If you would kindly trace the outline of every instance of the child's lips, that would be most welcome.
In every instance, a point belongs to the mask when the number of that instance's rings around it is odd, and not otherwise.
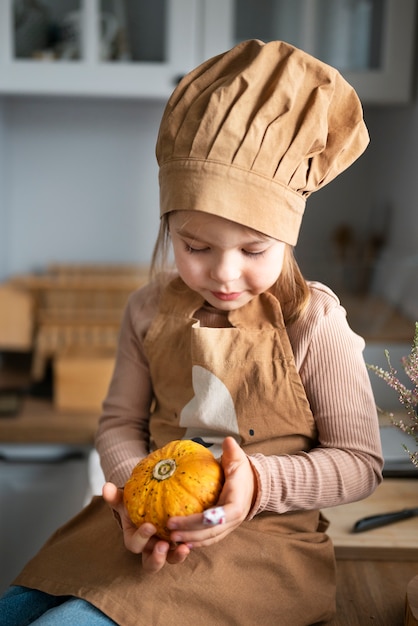
[[[222,301],[233,301],[239,298],[241,294],[241,292],[234,292],[230,293],[220,292],[212,292],[212,295],[216,298]]]

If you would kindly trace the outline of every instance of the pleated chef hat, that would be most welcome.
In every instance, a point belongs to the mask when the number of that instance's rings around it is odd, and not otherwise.
[[[274,41],[266,44],[257,40],[249,40],[205,62],[184,77],[169,99],[162,118],[156,149],[159,171],[161,215],[174,210],[195,210],[217,215],[249,227],[292,245],[296,243],[307,198],[311,193],[324,186],[355,161],[367,146],[369,138],[358,96],[337,70],[285,42]]]

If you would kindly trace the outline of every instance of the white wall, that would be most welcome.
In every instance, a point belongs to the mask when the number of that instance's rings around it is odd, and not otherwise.
[[[299,262],[304,272],[309,279],[319,279],[334,286],[334,277],[336,253],[333,241],[333,236],[336,229],[343,224],[349,225],[357,238],[366,238],[369,227],[370,217],[374,203],[374,191],[369,183],[371,152],[368,150],[348,169],[339,175],[339,177],[308,198],[299,238],[296,248],[296,254]]]
[[[0,99],[0,281],[2,272],[7,271],[8,261],[7,247],[8,235],[8,227],[6,207],[7,205],[5,180],[6,182],[6,153],[3,147],[6,147],[6,127],[4,117],[4,104]]]
[[[412,105],[398,108],[389,108],[375,109],[371,117],[371,127],[374,139],[374,158],[371,173],[371,183],[381,204],[386,202],[392,209],[392,217],[387,248],[383,256],[379,275],[378,286],[393,302],[398,303],[411,318],[418,321],[418,196],[417,192],[418,176],[418,101]]]
[[[332,232],[338,224],[346,223],[351,226],[359,241],[365,241],[375,228],[378,232],[389,210],[391,216],[389,226],[385,229],[386,242],[378,262],[372,287],[378,293],[383,294],[413,320],[418,319],[418,102],[416,98],[409,106],[365,108],[365,118],[372,139],[364,155],[348,170],[322,190],[313,195],[308,201],[297,252],[302,267],[308,277],[318,278],[337,288],[335,277],[337,270],[336,256],[332,243]]]
[[[145,263],[149,260],[158,226],[158,185],[155,152],[156,133],[162,112],[162,103],[150,102],[20,98],[11,98],[3,102],[4,119],[9,139],[5,156],[8,175],[5,186],[7,200],[8,240],[7,260],[0,258],[2,275],[36,270],[51,262],[112,262]]]

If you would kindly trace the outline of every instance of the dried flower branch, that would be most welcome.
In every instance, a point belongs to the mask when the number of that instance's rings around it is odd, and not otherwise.
[[[388,364],[388,370],[372,365],[368,365],[368,368],[397,392],[399,401],[405,409],[407,417],[404,419],[397,419],[390,413],[393,424],[399,428],[405,433],[415,440],[416,445],[418,448],[418,322],[416,322],[413,343],[409,355],[402,358],[401,363],[406,374],[412,383],[412,388],[409,388],[401,382],[397,376],[398,372],[391,364],[389,352],[385,351]],[[414,451],[410,451],[406,446],[404,446],[413,464],[418,468],[418,450]]]

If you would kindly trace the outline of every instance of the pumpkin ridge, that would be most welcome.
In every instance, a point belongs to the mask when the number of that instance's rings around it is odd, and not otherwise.
[[[171,510],[174,512],[169,516],[173,516],[197,513],[203,510],[200,500],[200,493],[198,497],[187,485],[181,484],[174,484],[171,488],[169,495],[170,497],[170,501],[173,500]],[[185,510],[191,513],[184,513]]]

